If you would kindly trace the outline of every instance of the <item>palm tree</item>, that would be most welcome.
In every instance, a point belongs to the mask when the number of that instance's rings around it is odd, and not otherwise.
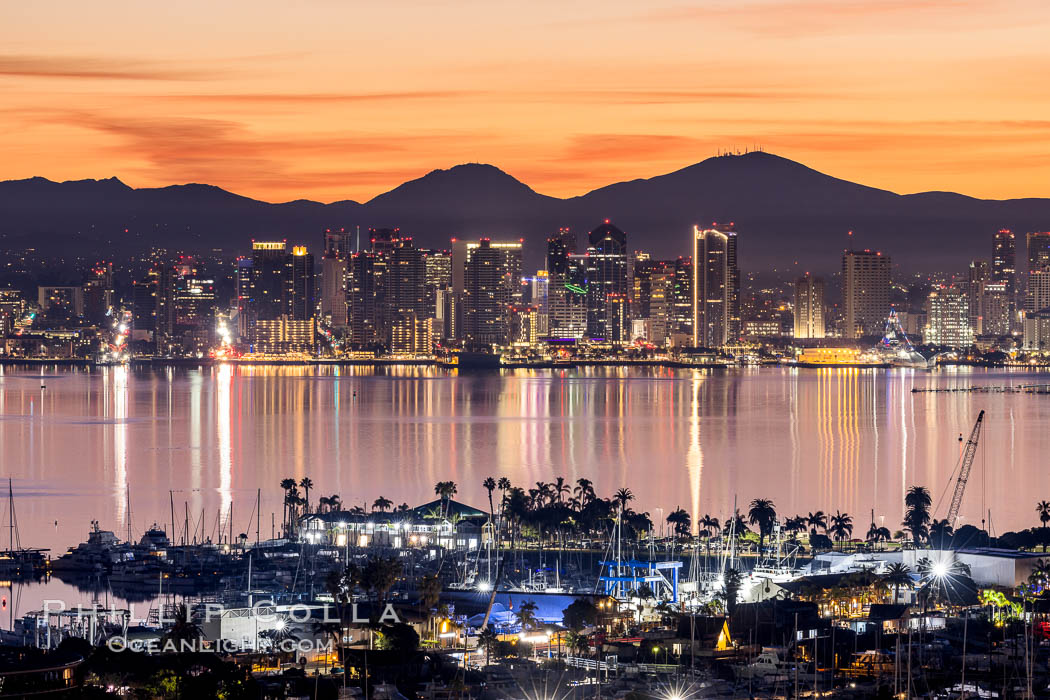
[[[710,540],[712,533],[720,531],[721,527],[719,519],[708,514],[704,514],[700,519],[698,523],[699,526],[705,534],[705,545],[708,556],[710,553]]]
[[[320,496],[318,500],[318,512],[322,513],[330,511],[331,507],[331,503],[329,498],[324,496]]]
[[[1050,523],[1050,502],[1043,500],[1036,505],[1036,510],[1044,532],[1043,542],[1042,544],[1044,553],[1047,551],[1047,539],[1045,535],[1045,531],[1047,527],[1047,523]]]
[[[909,585],[912,581],[910,568],[901,562],[895,562],[888,567],[885,574],[881,578],[883,584],[894,586],[894,597],[893,602],[896,603],[899,599],[899,590],[902,585]]]
[[[595,498],[595,494],[592,482],[585,478],[580,478],[576,481],[577,485],[573,490],[574,494],[580,501],[581,507],[585,506]]]
[[[192,613],[185,603],[177,605],[174,612],[173,625],[163,636],[165,644],[169,641],[176,645],[176,649],[180,648],[182,642],[194,642],[203,636],[203,630],[194,622]]]
[[[392,501],[382,496],[381,496],[373,502],[372,507],[373,512],[387,512],[393,505]]]
[[[332,494],[329,498],[329,508],[330,512],[332,512],[340,510],[342,506],[341,500],[338,494]]]
[[[905,498],[905,514],[902,524],[907,531],[911,533],[914,546],[918,547],[920,543],[928,537],[928,528],[930,521],[930,514],[929,510],[932,504],[932,500],[929,491],[923,486],[913,486],[908,489]]]
[[[296,487],[296,482],[294,478],[283,478],[280,483],[280,487],[285,491],[284,504],[283,529],[287,531],[289,519],[288,510],[289,498],[288,498],[290,491]]]
[[[935,542],[937,547],[944,548],[944,540],[952,537],[954,531],[947,519],[933,520],[929,527],[929,531],[928,536],[932,546]]]
[[[437,575],[427,574],[420,579],[419,588],[419,593],[422,606],[428,611],[437,606],[440,601],[442,589],[441,581]]]
[[[493,493],[497,486],[497,484],[494,478],[490,476],[483,480],[482,485],[487,491],[490,508],[490,520],[494,518],[494,508]]]
[[[762,550],[766,536],[772,532],[777,516],[774,503],[769,499],[755,499],[751,502],[748,514],[749,522],[759,528],[759,551]]]
[[[838,542],[849,538],[852,534],[853,528],[852,521],[852,517],[847,514],[836,511],[836,513],[831,519],[831,525],[830,529]]]
[[[298,485],[304,489],[305,497],[304,505],[305,509],[304,512],[309,513],[309,502],[310,490],[313,486],[313,483],[311,479],[303,476]]]
[[[535,615],[537,608],[536,603],[530,600],[520,604],[518,610],[514,613],[518,623],[524,630],[532,630],[537,624],[537,619]]]
[[[557,477],[554,483],[551,485],[553,493],[559,503],[564,502],[564,496],[572,491],[571,487],[564,481],[566,480],[562,477]]]
[[[440,481],[435,486],[435,494],[438,495],[442,503],[441,516],[446,518],[449,502],[458,491],[457,486],[453,481]]]
[[[818,510],[819,511],[807,513],[806,522],[810,528],[810,533],[811,537],[816,534],[816,528],[819,527],[826,533],[828,529],[827,517],[822,511]]]
[[[691,533],[691,518],[688,512],[679,507],[667,516],[667,522],[673,525],[673,532],[676,538],[680,537],[688,537]]]
[[[628,502],[634,500],[634,493],[628,488],[620,488],[614,495],[613,500],[621,510],[625,508]]]
[[[485,658],[486,666],[490,664],[491,655],[498,650],[500,642],[499,636],[492,626],[487,626],[479,633],[478,640],[478,645],[485,650]]]

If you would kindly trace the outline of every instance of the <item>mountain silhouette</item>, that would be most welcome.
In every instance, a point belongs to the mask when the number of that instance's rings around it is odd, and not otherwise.
[[[14,248],[46,242],[67,251],[138,251],[152,246],[191,251],[219,248],[232,252],[248,251],[251,238],[280,238],[318,248],[322,229],[336,227],[398,226],[421,245],[447,247],[450,236],[524,237],[529,266],[540,266],[547,234],[566,225],[583,235],[606,218],[628,233],[628,246],[663,258],[691,254],[691,226],[716,221],[733,221],[740,233],[740,259],[744,270],[798,265],[800,270],[832,271],[838,268],[841,250],[848,245],[881,249],[904,269],[962,269],[970,258],[990,258],[992,232],[1006,226],[1019,232],[1050,229],[1050,199],[983,200],[945,191],[903,195],[839,179],[770,153],[716,156],[666,175],[612,184],[567,200],[546,196],[492,165],[467,164],[430,172],[363,203],[346,200],[327,204],[304,200],[270,204],[203,184],[134,189],[115,178],[57,183],[40,177],[0,183],[0,248]]]

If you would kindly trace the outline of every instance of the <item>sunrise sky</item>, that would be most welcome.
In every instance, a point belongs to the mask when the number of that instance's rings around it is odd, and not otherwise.
[[[136,187],[201,181],[272,202],[296,198],[365,200],[432,169],[469,161],[493,163],[545,194],[568,197],[622,179],[656,176],[714,155],[720,149],[760,146],[833,175],[901,192],[941,189],[994,198],[1050,195],[1050,4],[1043,0],[891,0],[561,1],[387,0],[135,2],[5,2],[0,29],[0,180],[40,175],[56,180],[116,176]]]

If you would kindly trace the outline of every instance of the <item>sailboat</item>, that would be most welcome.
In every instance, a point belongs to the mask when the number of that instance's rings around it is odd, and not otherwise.
[[[8,549],[0,552],[0,575],[9,579],[20,578],[37,578],[45,572],[47,564],[46,555],[47,549],[22,548],[19,537],[13,497],[12,479],[9,478],[8,499],[8,522],[9,536]]]

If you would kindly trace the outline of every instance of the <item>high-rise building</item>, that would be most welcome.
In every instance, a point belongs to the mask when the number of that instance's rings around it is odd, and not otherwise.
[[[670,288],[666,293],[668,297],[668,303],[666,327],[668,335],[684,335],[692,338],[693,316],[693,258],[678,257],[673,264],[673,275]],[[730,308],[733,309],[731,300]]]
[[[247,342],[249,329],[250,307],[252,295],[253,271],[253,258],[242,256],[235,261],[236,313],[235,318],[237,339],[242,342]]]
[[[414,246],[411,237],[402,237],[394,240],[388,255],[388,271],[386,288],[386,301],[393,317],[414,315],[418,319],[426,319],[426,252]]]
[[[453,285],[452,262],[451,252],[446,250],[428,250],[425,256],[425,309],[424,314],[426,318],[439,318],[438,301],[438,290],[451,290]]]
[[[585,278],[585,271],[577,254],[577,242],[575,234],[567,228],[563,228],[548,238],[547,244],[546,267],[547,277],[546,334],[553,338],[582,339],[586,332],[587,308],[587,286]]]
[[[1050,265],[1030,272],[1028,276],[1028,293],[1026,297],[1026,312],[1042,311],[1050,306]]]
[[[132,322],[132,340],[139,341],[152,341],[156,328],[156,313],[159,275],[159,270],[155,267],[150,269],[142,279],[133,281]]]
[[[313,255],[309,253],[305,246],[294,246],[287,262],[288,288],[286,292],[286,313],[292,320],[303,321],[316,317],[316,311],[314,263]]]
[[[730,240],[727,233],[716,228],[704,229],[694,226],[693,233],[693,336],[693,347],[722,347],[729,342],[730,336],[732,275],[729,266],[729,254]]]
[[[328,251],[322,259],[320,310],[321,317],[333,328],[344,328],[348,323],[346,293],[347,259],[336,252]]]
[[[991,268],[991,279],[997,282],[1003,282],[1008,284],[1008,289],[1012,291],[1015,283],[1016,275],[1016,246],[1015,235],[1010,229],[1001,229],[995,233],[993,240],[993,254]]]
[[[851,250],[844,252],[842,260],[843,299],[845,321],[844,328],[844,336],[850,338],[881,334],[884,328],[885,320],[889,310],[890,267],[891,263],[889,256],[884,256],[881,252],[868,250],[856,251]]]
[[[349,337],[350,343],[357,348],[372,347],[383,342],[387,335],[385,291],[385,278],[387,263],[384,256],[371,251],[361,251],[351,255],[348,264],[348,288],[347,292]]]
[[[249,302],[250,324],[259,320],[274,320],[287,313],[286,298],[289,281],[287,270],[287,253],[285,241],[271,242],[252,241],[252,254],[251,296]]]
[[[507,309],[511,302],[505,277],[505,257],[502,251],[494,246],[491,240],[486,238],[480,240],[477,246],[471,249],[464,269],[464,338],[470,348],[479,348],[483,346],[505,344],[507,336]]]
[[[969,319],[968,297],[966,290],[954,285],[941,285],[931,290],[926,303],[926,325],[923,336],[924,343],[959,348],[966,348],[973,344],[973,333]]]
[[[1039,311],[1046,307],[1041,304],[1037,287],[1044,281],[1034,276],[1050,269],[1050,232],[1030,232],[1026,234],[1027,250],[1027,280],[1025,302],[1024,307],[1026,311]]]
[[[824,293],[824,281],[807,273],[796,280],[794,300],[794,337],[800,339],[825,338]]]
[[[1004,336],[1011,334],[1011,320],[1013,301],[1013,297],[1009,290],[1008,282],[987,282],[983,286],[980,302],[979,335]]]
[[[628,342],[630,338],[629,316],[623,316],[629,312],[628,259],[626,244],[626,234],[607,220],[589,233],[589,245],[584,259],[587,284],[587,336],[615,343]]]
[[[972,260],[968,268],[967,292],[970,317],[970,325],[976,335],[983,335],[982,312],[981,303],[985,285],[991,281],[990,264],[984,260]]]

